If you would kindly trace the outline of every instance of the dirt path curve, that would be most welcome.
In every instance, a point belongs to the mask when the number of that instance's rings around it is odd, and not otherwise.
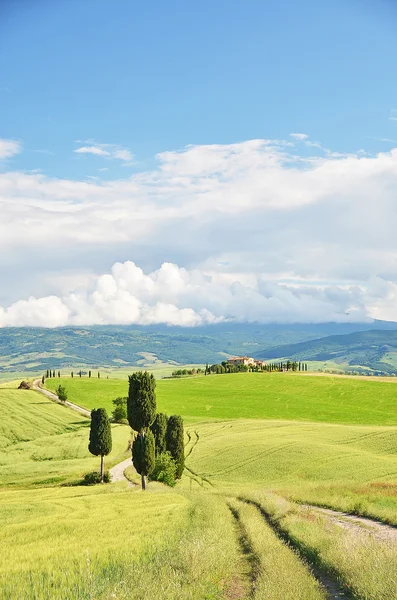
[[[135,485],[125,477],[124,472],[126,468],[132,465],[132,458],[130,457],[116,465],[109,470],[110,476],[112,482],[119,481],[127,481],[129,486],[134,487]]]
[[[300,505],[309,510],[322,514],[330,519],[334,523],[345,529],[357,532],[358,529],[376,539],[397,544],[397,528],[386,524],[377,520],[348,514],[343,512],[304,504],[306,505]]]
[[[50,391],[40,387],[41,379],[36,379],[33,383],[32,389],[44,395],[48,398],[62,405],[67,406],[72,409],[84,416],[90,418],[92,413],[88,410],[82,407],[68,401],[64,402],[59,399],[57,395]]]

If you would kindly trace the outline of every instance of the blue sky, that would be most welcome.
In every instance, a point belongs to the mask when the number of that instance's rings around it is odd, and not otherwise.
[[[181,148],[188,144],[226,144],[254,138],[284,138],[290,131],[303,131],[338,151],[354,151],[361,148],[373,151],[386,149],[388,144],[377,139],[397,137],[396,123],[388,120],[391,109],[397,107],[397,80],[394,75],[397,58],[397,10],[388,1],[324,0],[283,0],[276,2],[253,0],[204,1],[193,3],[178,0],[142,2],[100,0],[28,1],[3,0],[0,10],[1,28],[0,109],[2,116],[2,137],[23,140],[25,150],[16,163],[20,168],[39,169],[56,176],[79,178],[96,168],[97,160],[73,156],[74,140],[93,140],[125,146],[136,156],[138,169],[146,166],[157,152]],[[104,177],[124,176],[126,171],[113,165]]]
[[[355,321],[373,318],[397,319],[397,78],[397,4],[389,0],[282,0],[134,2],[130,0],[1,0],[0,5],[0,239],[0,325],[52,325],[106,323],[164,323],[188,325],[232,319],[240,321]]]

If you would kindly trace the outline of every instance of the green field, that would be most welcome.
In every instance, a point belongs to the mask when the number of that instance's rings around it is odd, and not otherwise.
[[[98,467],[98,460],[88,452],[88,441],[89,421],[75,412],[55,403],[36,392],[0,388],[0,408],[2,416],[0,427],[0,476],[1,486],[25,487],[33,484],[37,486],[58,484],[80,478],[87,472]],[[130,431],[126,425],[112,425],[113,449],[106,463],[111,465],[121,461],[126,455]]]
[[[300,548],[331,575],[336,585],[348,586],[357,600],[397,600],[397,587],[393,573],[397,567],[397,551],[384,544],[343,530],[294,502],[307,502],[365,514],[397,525],[397,435],[394,384],[341,378],[249,373],[157,381],[158,410],[183,414],[186,425],[186,471],[174,490],[152,482],[145,493],[123,482],[91,487],[77,485],[85,473],[98,467],[98,459],[87,452],[89,421],[67,407],[54,403],[35,391],[17,391],[12,384],[0,388],[0,407],[3,416],[0,428],[0,514],[3,525],[0,544],[8,549],[0,563],[0,598],[8,600],[126,600],[131,598],[169,600],[326,600],[324,589],[295,548]],[[112,409],[111,399],[128,393],[128,380],[75,378],[62,379],[71,400],[88,408],[103,406]],[[106,460],[108,467],[128,457],[129,426],[113,424],[113,452]],[[46,386],[54,390],[60,379],[49,379]],[[288,543],[277,534],[280,527]],[[261,509],[270,516],[264,521]]]
[[[371,425],[397,425],[397,388],[394,383],[331,377],[307,376],[290,373],[239,373],[224,375],[217,375],[157,380],[157,396],[159,409],[169,414],[177,413],[186,417],[213,419],[282,419],[303,421]],[[111,413],[113,398],[128,395],[128,380],[76,378],[48,379],[45,385],[53,391],[60,382],[67,388],[70,400],[87,408],[105,407]]]

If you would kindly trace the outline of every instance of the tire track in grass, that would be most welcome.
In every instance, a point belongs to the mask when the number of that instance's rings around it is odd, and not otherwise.
[[[197,431],[195,429],[194,433],[196,437],[191,446],[188,452],[185,457],[186,460],[192,453],[199,441],[199,435]],[[190,442],[192,437],[190,432],[187,432],[188,440],[188,441],[185,447],[187,447]]]
[[[345,590],[339,583],[336,576],[330,574],[328,570],[318,561],[313,560],[313,555],[309,553],[305,547],[300,544],[283,530],[276,520],[272,519],[270,514],[266,512],[264,508],[259,503],[244,497],[237,498],[243,502],[256,508],[259,512],[267,524],[277,536],[282,541],[295,551],[304,564],[308,565],[315,579],[320,583],[326,594],[328,600],[355,600],[355,596],[350,592]]]
[[[233,597],[236,598],[246,599],[248,598],[253,599],[255,595],[255,585],[260,569],[260,557],[255,553],[250,539],[240,517],[239,511],[230,502],[226,502],[233,518],[236,532],[237,542],[240,549],[242,564],[241,570],[238,578],[240,585],[240,595]]]

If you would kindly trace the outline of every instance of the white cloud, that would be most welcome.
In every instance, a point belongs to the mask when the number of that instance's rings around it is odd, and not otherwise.
[[[237,279],[228,281],[221,277],[211,276],[200,270],[188,270],[166,262],[156,271],[146,274],[134,262],[115,263],[110,273],[95,278],[90,284],[60,298],[55,296],[16,302],[7,309],[0,309],[0,326],[21,325],[38,325],[43,326],[107,324],[146,324],[165,323],[171,325],[192,326],[229,320],[272,322],[282,321],[319,322],[326,320],[343,321],[362,321],[369,318],[363,302],[365,291],[358,287],[299,285],[279,284],[261,277],[254,278],[250,284],[244,284]]]
[[[297,140],[302,141],[308,139],[309,136],[307,134],[301,133],[290,133],[290,137],[291,137]]]
[[[92,143],[89,145],[81,146],[73,151],[78,154],[90,154],[107,158],[120,160],[125,163],[132,164],[134,160],[133,154],[128,150],[112,144],[106,144]]]
[[[159,153],[156,168],[138,173],[124,179],[79,181],[52,178],[39,173],[0,172],[0,267],[4,275],[0,295],[0,305],[11,307],[1,313],[3,324],[22,318],[26,307],[14,302],[33,295],[40,298],[57,297],[62,305],[50,303],[59,322],[130,322],[207,322],[221,318],[287,320],[321,320],[363,318],[368,315],[397,314],[391,300],[386,307],[382,293],[397,281],[397,213],[395,209],[397,182],[397,149],[371,156],[359,152],[349,155],[328,151],[322,156],[301,157],[287,141],[252,140],[228,145],[190,146],[180,151]],[[95,274],[107,272],[112,264],[131,256],[147,275],[140,276],[145,285],[160,288],[157,279],[165,276],[166,268],[157,269],[163,263],[180,265],[174,269],[167,267],[175,279],[152,296],[131,290],[125,294],[112,270],[109,275],[116,283],[115,294],[103,297],[103,288],[84,287],[71,294],[72,286],[60,288],[63,272],[72,280],[74,272]],[[185,292],[171,296],[169,291],[186,278],[197,277],[200,282],[191,297]],[[37,300],[30,299],[27,314],[31,314]]]
[[[110,156],[110,152],[106,151],[106,150],[99,146],[83,146],[73,151],[76,153],[87,154],[91,154],[99,156]]]
[[[11,140],[4,139],[0,139],[0,160],[9,158],[21,152],[22,150],[22,146],[19,142]]]

